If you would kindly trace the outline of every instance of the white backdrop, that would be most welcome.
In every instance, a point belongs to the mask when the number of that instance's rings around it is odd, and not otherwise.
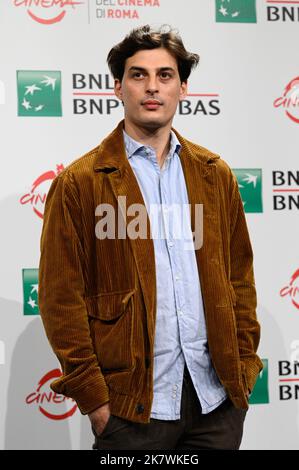
[[[59,372],[59,365],[48,345],[38,313],[37,272],[44,200],[52,180],[60,169],[99,143],[115,126],[122,117],[122,108],[113,95],[105,59],[110,48],[132,28],[147,23],[157,25],[168,23],[179,29],[187,48],[201,56],[200,65],[190,78],[188,98],[177,112],[174,125],[184,136],[220,154],[237,173],[255,255],[255,269],[258,294],[258,315],[263,329],[259,353],[267,365],[259,380],[246,421],[242,449],[299,449],[299,366],[299,293],[298,227],[299,191],[298,148],[299,114],[299,3],[268,0],[98,0],[65,1],[0,0],[0,61],[1,177],[0,192],[1,224],[0,361],[0,448],[9,449],[90,449],[92,441],[88,418],[81,416],[74,403],[50,392],[49,383]]]

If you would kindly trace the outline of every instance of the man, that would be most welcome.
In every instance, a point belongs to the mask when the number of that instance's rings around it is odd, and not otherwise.
[[[124,121],[97,147],[68,166],[53,182],[47,198],[41,244],[39,291],[39,307],[49,340],[61,364],[63,375],[50,386],[55,392],[74,398],[83,414],[89,415],[96,439],[94,449],[239,449],[248,399],[262,364],[256,353],[259,341],[259,325],[256,318],[256,295],[254,283],[252,253],[237,182],[228,166],[215,154],[188,141],[171,128],[178,102],[186,97],[188,77],[200,58],[186,50],[179,35],[170,30],[153,31],[148,25],[134,30],[108,53],[108,64],[115,80],[115,94],[124,104]],[[181,226],[176,209],[190,206],[191,217],[183,217],[183,234],[178,235]],[[203,207],[203,222],[198,224],[198,207]],[[138,209],[141,217],[133,219]],[[198,241],[202,230],[203,242]]]

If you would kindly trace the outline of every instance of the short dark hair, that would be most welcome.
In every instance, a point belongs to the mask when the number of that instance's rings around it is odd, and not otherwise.
[[[187,51],[178,32],[166,24],[157,30],[152,29],[149,24],[134,29],[119,43],[111,49],[107,57],[107,62],[114,79],[122,80],[124,74],[125,64],[126,60],[140,50],[148,50],[158,48],[164,48],[175,57],[177,61],[179,74],[181,82],[186,82],[190,74],[192,69],[196,67],[199,61],[199,55]]]

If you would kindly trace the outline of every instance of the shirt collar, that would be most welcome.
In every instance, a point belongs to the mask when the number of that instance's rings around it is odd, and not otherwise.
[[[143,151],[147,148],[151,150],[151,151],[155,151],[154,150],[153,148],[149,146],[145,146],[139,142],[138,142],[132,138],[123,130],[124,141],[126,150],[126,152],[128,159],[130,158],[139,151],[139,153],[143,153]],[[170,149],[168,155],[170,157],[172,157],[176,152],[178,155],[181,149],[181,145],[175,133],[171,130],[171,134]]]

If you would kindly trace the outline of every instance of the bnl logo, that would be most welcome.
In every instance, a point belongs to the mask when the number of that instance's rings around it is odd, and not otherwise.
[[[3,104],[5,104],[5,89],[4,84],[0,79],[0,105]]]

